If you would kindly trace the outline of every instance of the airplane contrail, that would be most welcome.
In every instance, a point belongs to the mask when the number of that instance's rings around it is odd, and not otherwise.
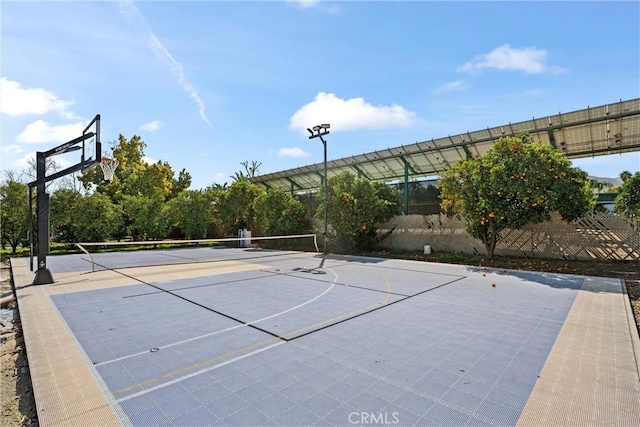
[[[194,101],[198,107],[201,118],[209,125],[211,124],[205,113],[206,107],[196,90],[186,77],[183,67],[165,47],[154,33],[146,20],[140,11],[131,0],[118,0],[119,14],[129,21],[136,21],[136,24],[140,24],[146,31],[149,39],[149,47],[156,56],[168,66],[172,74],[176,77],[178,82],[183,89]]]

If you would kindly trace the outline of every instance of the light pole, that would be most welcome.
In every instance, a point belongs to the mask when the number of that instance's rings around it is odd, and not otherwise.
[[[324,200],[323,204],[324,212],[324,255],[326,256],[328,252],[327,248],[328,230],[328,186],[327,163],[327,144],[323,137],[324,136],[329,134],[330,123],[315,126],[311,129],[307,128],[308,132],[312,135],[308,138],[311,139],[319,137],[323,144],[324,150],[324,177],[323,181],[324,185]]]

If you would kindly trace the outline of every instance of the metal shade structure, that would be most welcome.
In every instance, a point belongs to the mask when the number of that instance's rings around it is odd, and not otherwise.
[[[328,161],[328,177],[347,171],[368,179],[389,181],[428,176],[438,175],[459,159],[485,155],[498,138],[528,132],[537,140],[548,143],[571,159],[640,151],[640,98],[564,113],[560,113],[540,118],[440,138]],[[252,177],[250,181],[267,189],[278,188],[294,193],[319,189],[322,184],[324,163],[316,164]]]

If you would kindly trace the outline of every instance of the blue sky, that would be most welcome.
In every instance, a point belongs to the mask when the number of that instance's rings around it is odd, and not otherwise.
[[[2,169],[24,170],[28,157],[76,137],[95,114],[102,114],[102,142],[139,134],[147,144],[146,153],[150,161],[167,160],[176,172],[185,167],[193,177],[192,188],[202,188],[212,183],[232,182],[229,176],[242,169],[240,161],[261,161],[260,174],[322,162],[322,143],[308,140],[305,128],[329,121],[332,126],[328,139],[329,158],[337,158],[483,128],[640,97],[640,4],[636,2],[374,2],[348,1],[331,2],[306,0],[273,2],[209,1],[2,2],[2,66],[1,71]],[[623,170],[640,171],[640,152],[574,161],[592,175],[614,177]],[[59,160],[73,165],[78,159],[70,154]]]

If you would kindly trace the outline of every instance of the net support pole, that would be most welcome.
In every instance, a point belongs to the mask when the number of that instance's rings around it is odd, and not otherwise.
[[[74,244],[83,252],[89,256],[91,261],[92,268],[92,272],[95,272],[95,262],[91,253],[86,250],[80,243],[79,243]]]

